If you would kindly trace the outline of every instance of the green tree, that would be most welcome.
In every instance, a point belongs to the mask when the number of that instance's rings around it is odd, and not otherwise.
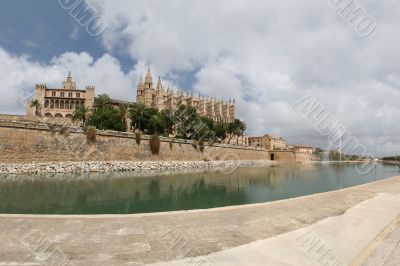
[[[160,115],[163,121],[164,130],[163,131],[166,136],[168,136],[173,133],[174,124],[173,113],[171,110],[167,109],[168,110],[162,110],[160,113]]]
[[[132,121],[132,126],[136,129],[138,129],[142,131],[143,128],[142,128],[144,116],[144,112],[146,108],[144,104],[141,102],[137,102],[129,112],[130,112],[130,117]]]
[[[177,135],[181,138],[186,139],[188,139],[195,134],[196,134],[196,125],[198,125],[200,119],[197,113],[197,112],[196,108],[184,105],[179,105],[177,109],[174,113],[173,117],[176,128]]]
[[[111,98],[107,94],[103,94],[97,97],[96,96],[94,103],[93,107],[94,107],[93,111],[88,120],[88,124],[94,126],[98,129],[106,130],[110,130],[123,131],[126,126],[122,122],[121,116],[119,111],[113,106]]]
[[[229,123],[227,128],[227,132],[229,135],[228,145],[234,136],[240,136],[242,133],[242,129],[243,131],[247,128],[246,127],[244,123],[238,119],[235,119],[235,120]],[[244,130],[243,129],[244,128]]]
[[[87,124],[95,126],[97,129],[108,130],[122,131],[124,127],[125,127],[121,121],[121,118],[119,112],[116,108],[112,107],[107,107],[109,108],[96,110],[92,113]]]
[[[121,120],[122,126],[122,131],[126,132],[125,131],[127,130],[127,121],[126,119],[128,115],[129,111],[129,105],[127,104],[122,104],[118,106],[119,115]]]
[[[81,105],[74,111],[72,119],[74,121],[80,121],[82,122],[82,126],[84,127],[86,126],[86,122],[90,114],[90,112],[89,108],[84,105]]]
[[[106,94],[102,94],[95,98],[94,102],[94,106],[93,106],[95,110],[104,110],[108,109],[112,107],[112,102],[110,97]]]
[[[215,136],[221,141],[225,139],[226,139],[228,130],[228,124],[223,122],[217,122],[214,128]]]
[[[163,120],[160,114],[158,113],[157,113],[150,117],[148,124],[151,128],[152,130],[154,127],[154,131],[152,133],[150,129],[149,127],[149,129],[150,133],[155,134],[159,133],[159,128],[160,130],[163,126]]]
[[[159,114],[158,109],[152,107],[148,107],[144,109],[143,116],[142,130],[148,134],[149,134],[154,131],[152,130],[154,129],[153,124],[152,124],[149,122],[151,118],[155,115]]]

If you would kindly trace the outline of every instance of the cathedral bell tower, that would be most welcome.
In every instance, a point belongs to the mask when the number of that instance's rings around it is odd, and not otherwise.
[[[155,96],[153,85],[153,79],[150,69],[149,67],[145,78],[144,89],[144,99],[143,103],[144,103],[146,107],[153,107],[153,99]]]

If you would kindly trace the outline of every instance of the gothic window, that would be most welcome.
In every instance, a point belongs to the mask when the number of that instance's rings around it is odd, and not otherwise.
[[[76,98],[80,98],[80,93],[76,93]]]
[[[68,98],[69,96],[70,98],[74,96],[73,95],[72,92],[69,92],[68,94]]]
[[[65,93],[64,92],[60,92],[60,96],[63,97],[65,96]]]
[[[54,97],[56,96],[56,92],[53,91],[52,94],[53,98]]]

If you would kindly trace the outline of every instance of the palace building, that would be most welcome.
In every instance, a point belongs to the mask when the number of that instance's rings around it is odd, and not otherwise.
[[[271,151],[278,150],[286,150],[288,149],[288,145],[286,140],[280,137],[278,137],[272,136],[268,134],[260,137],[250,137],[249,140],[249,146],[257,147],[267,149]]]
[[[211,118],[215,121],[232,122],[235,118],[235,100],[230,100],[226,102],[212,98],[205,97],[198,95],[197,97],[190,93],[179,91],[175,91],[169,87],[165,90],[160,77],[155,88],[153,85],[153,78],[150,69],[148,69],[145,79],[141,77],[137,86],[137,102],[142,102],[147,107],[153,107],[160,110],[169,109],[174,109],[181,104],[196,108],[199,115]]]
[[[86,86],[86,90],[81,90],[77,89],[76,84],[72,79],[70,71],[66,80],[62,82],[61,88],[49,88],[44,84],[37,84],[35,88],[35,95],[32,100],[37,100],[40,105],[40,113],[46,117],[56,117],[63,118],[61,117],[71,118],[74,112],[79,106],[84,105],[89,108],[92,108],[95,96],[95,86]],[[28,114],[35,114],[35,107],[31,106],[32,101],[27,104]]]

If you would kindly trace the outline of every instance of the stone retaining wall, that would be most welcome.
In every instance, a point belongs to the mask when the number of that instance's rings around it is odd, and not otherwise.
[[[0,118],[0,163],[50,162],[65,161],[147,161],[151,160],[168,161],[237,160],[271,160],[270,151],[251,147],[244,147],[222,144],[206,145],[203,151],[193,146],[191,141],[179,140],[167,138],[161,138],[160,155],[152,155],[150,148],[148,136],[142,134],[140,144],[136,143],[135,134],[119,132],[97,130],[96,141],[92,143],[87,140],[87,135],[82,128],[72,127],[67,127],[62,130],[60,128],[36,121],[25,122],[14,120],[5,120]],[[282,161],[296,161],[296,156],[294,152],[276,152],[275,160]],[[303,158],[300,160],[311,160],[310,156]]]
[[[198,147],[194,148],[191,141],[179,140],[174,140],[167,138],[161,138],[161,144],[159,156],[151,153],[149,142],[149,136],[142,135],[140,144],[138,145],[134,134],[108,131],[97,131],[96,140],[94,143],[87,141],[87,135],[81,128],[71,127],[61,130],[53,128],[50,130],[47,124],[36,122],[20,122],[0,121],[0,163],[38,162],[59,161],[130,161],[166,160],[177,161],[183,160],[188,161],[215,160],[269,160],[269,151],[243,147],[239,147],[216,144],[213,146],[206,146],[203,153]]]

